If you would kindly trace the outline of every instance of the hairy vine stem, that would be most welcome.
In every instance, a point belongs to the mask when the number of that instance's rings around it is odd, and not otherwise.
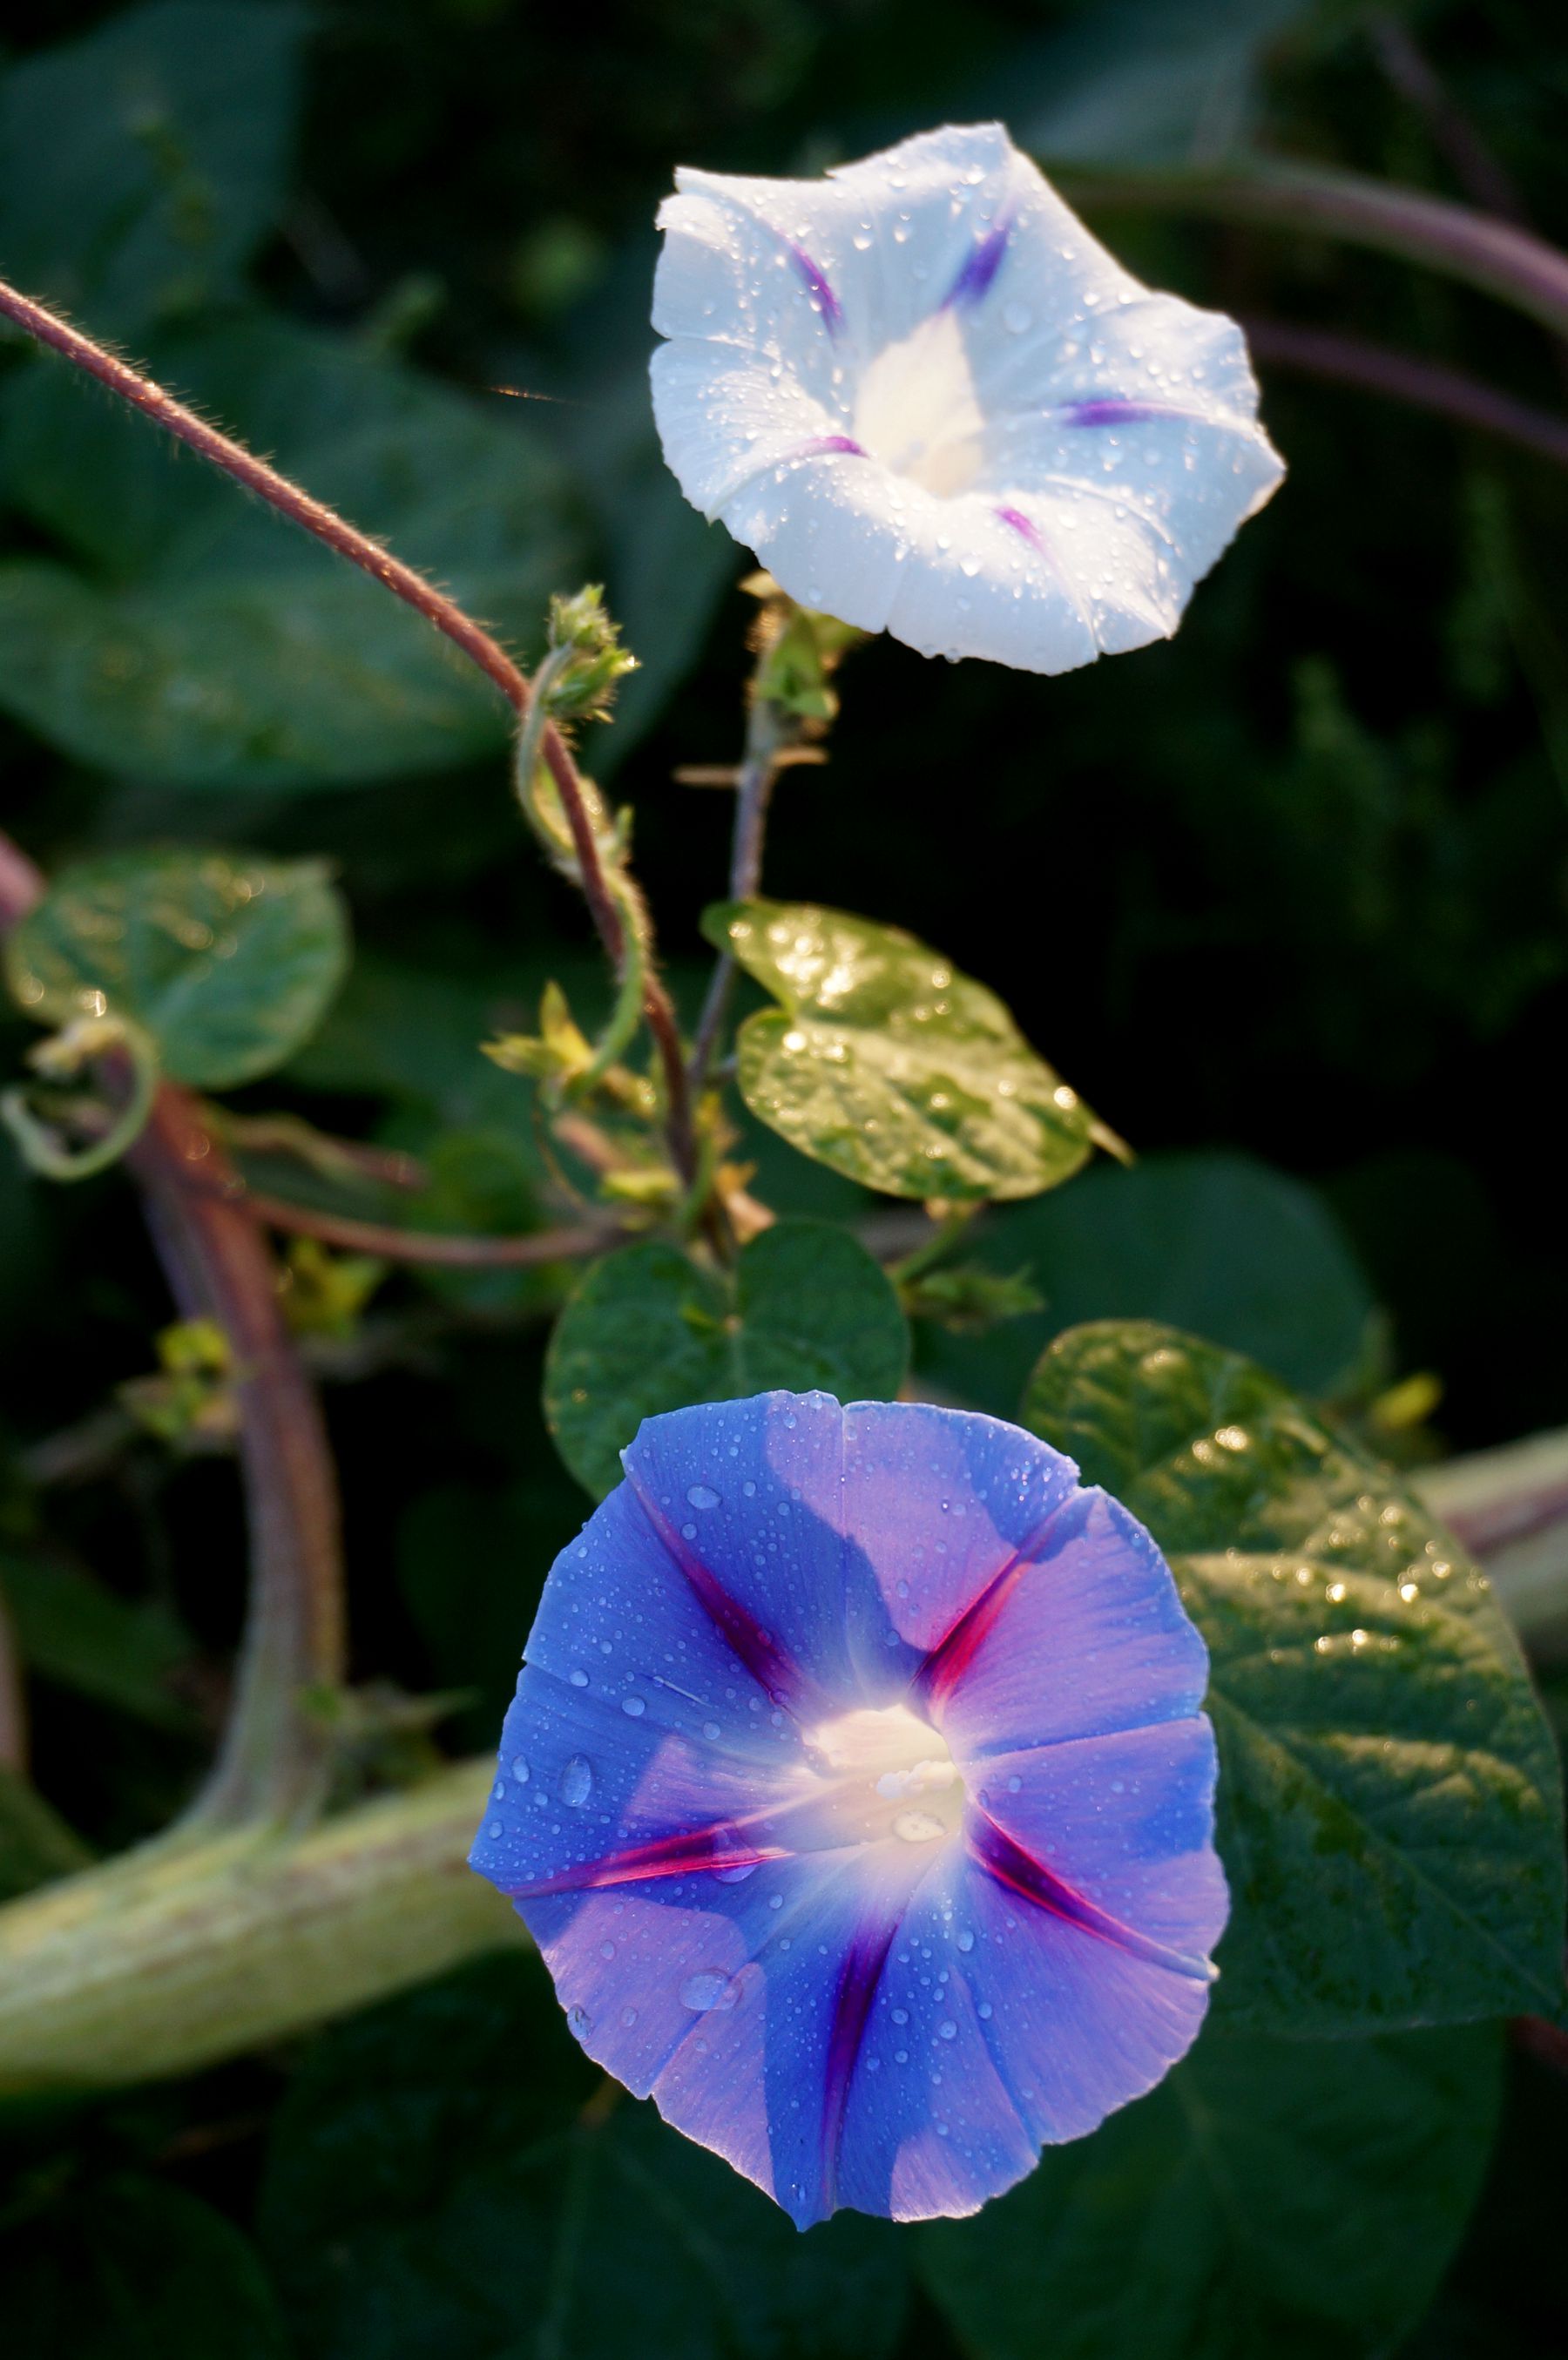
[[[282,1317],[277,1265],[221,1142],[194,1097],[167,1080],[158,1087],[147,1125],[125,1159],[142,1191],[154,1240],[182,1317],[212,1318],[228,1339],[233,1360],[251,1554],[251,1578],[233,1704],[217,1761],[189,1817],[188,1826],[220,1826],[309,1815],[323,1797],[329,1765],[327,1723],[312,1708],[312,1693],[341,1682],[344,1654],[341,1518],[335,1472],[318,1397]],[[23,918],[44,892],[42,876],[9,840],[0,835],[0,934]]]
[[[587,1223],[514,1235],[446,1233],[379,1223],[295,1203],[289,1199],[246,1189],[244,1201],[252,1217],[268,1228],[312,1238],[338,1248],[406,1264],[462,1269],[530,1268],[604,1253],[625,1235],[611,1225]]]
[[[490,633],[414,569],[133,366],[35,300],[0,281],[0,315],[105,387],[234,481],[382,585],[444,634],[504,694],[521,723],[528,715],[533,696],[528,678]],[[607,956],[619,975],[626,954],[622,916],[603,864],[580,774],[566,741],[552,722],[540,732],[540,752],[558,792],[569,827],[585,900]],[[673,1004],[649,957],[643,983],[643,1014],[656,1046],[665,1087],[667,1129],[671,1158],[683,1181],[691,1184],[698,1163],[684,1059]]]

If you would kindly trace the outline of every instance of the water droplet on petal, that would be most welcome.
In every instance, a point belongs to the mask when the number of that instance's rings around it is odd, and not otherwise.
[[[586,1803],[593,1789],[593,1767],[585,1756],[579,1754],[572,1756],[563,1766],[559,1782],[559,1792],[561,1802],[572,1808],[580,1808]]]
[[[703,2013],[733,2007],[738,1995],[730,1977],[718,1971],[701,1971],[687,1978],[681,1987],[680,1996],[683,2005],[693,2012]]]
[[[700,1510],[709,1510],[720,1504],[720,1494],[709,1486],[698,1483],[689,1487],[686,1495],[689,1504]]]

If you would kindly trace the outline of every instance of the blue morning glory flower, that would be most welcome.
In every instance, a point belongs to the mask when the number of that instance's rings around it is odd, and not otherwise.
[[[725,2157],[805,2226],[844,2205],[903,2220],[968,2213],[1030,2170],[1042,2145],[1078,2137],[1160,2080],[1197,2036],[1227,1897],[1213,1841],[1214,1737],[1202,1708],[1207,1654],[1150,1535],[1061,1454],[1007,1423],[944,1408],[776,1393],[650,1418],[623,1458],[626,1475],[551,1568],[505,1729],[495,1788],[471,1859],[522,1911],[585,2051],[681,2130]]]

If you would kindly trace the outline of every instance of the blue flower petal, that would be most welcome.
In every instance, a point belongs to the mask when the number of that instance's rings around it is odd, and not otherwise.
[[[874,1403],[841,1407],[829,1395],[778,1393],[671,1413],[648,1421],[624,1458],[631,1487],[699,1584],[709,1579],[782,1657],[756,1666],[776,1689],[788,1681],[819,1709],[888,1699],[904,1692],[920,1659],[1034,1540],[1075,1486],[1076,1468],[1044,1443],[997,1419],[924,1405]]]
[[[978,1806],[1007,1838],[1095,1909],[1141,1936],[1198,1961],[1204,1960],[1224,1930],[1229,1908],[1225,1877],[1213,1845],[1216,1753],[1211,1723],[1202,1716],[1015,1753],[990,1754],[971,1768],[969,1782]]]
[[[808,1711],[825,1711],[853,1677],[847,1656],[846,1615],[862,1610],[845,1588],[855,1580],[842,1539],[843,1411],[831,1395],[775,1393],[674,1412],[647,1420],[624,1457],[628,1486],[729,1644],[765,1686]]]
[[[928,1665],[920,1683],[932,1718],[957,1754],[966,1758],[1190,1717],[1201,1709],[1207,1676],[1207,1651],[1181,1604],[1172,1575],[1146,1529],[1098,1489],[1078,1492],[951,1631]]]
[[[1208,1977],[1154,1961],[1025,1901],[965,1854],[949,1854],[914,1897],[889,1951],[844,2114],[838,2162],[838,2202],[902,2220],[969,2213],[1033,2169],[1040,2147],[1086,2135],[1113,2110],[1152,2087],[1192,2044],[1207,2006]]]
[[[837,1996],[856,1951],[867,1911],[856,1855],[841,1852],[764,1865],[737,1883],[706,1873],[670,1885],[646,1885],[528,1902],[524,1911],[584,2049],[639,2096],[653,2095],[668,2121],[725,2158],[775,2198],[802,2228],[833,2209],[832,2133],[823,2110],[833,2074]]]
[[[626,1455],[627,1479],[552,1568],[504,1739],[497,1784],[473,1859],[522,1909],[587,2052],[775,2196],[802,2226],[844,2203],[908,2219],[968,2212],[1028,2170],[1043,2142],[1077,2136],[1160,2078],[1197,2033],[1226,1899],[1212,1841],[1214,1739],[1199,1710],[1207,1660],[1166,1567],[1143,1528],[1047,1447],[995,1419],[932,1408],[775,1394],[649,1420]]]

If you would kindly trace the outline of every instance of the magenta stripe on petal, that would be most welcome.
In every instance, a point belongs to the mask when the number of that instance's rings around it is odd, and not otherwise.
[[[1204,1984],[1213,1980],[1213,1972],[1205,1961],[1194,1960],[1128,1928],[1072,1888],[1012,1839],[984,1810],[975,1810],[968,1822],[968,1844],[975,1858],[999,1882],[1029,1901],[1145,1962],[1154,1964]]]
[[[784,1845],[760,1842],[734,1822],[683,1833],[678,1833],[617,1851],[527,1884],[506,1887],[512,1898],[519,1900],[563,1893],[598,1890],[610,1885],[645,1882],[702,1871],[717,1873],[749,1870],[768,1862],[793,1857]]]
[[[995,511],[999,519],[1019,534],[1038,553],[1046,554],[1044,541],[1038,529],[1027,516],[1014,507],[999,506]]]
[[[866,455],[863,446],[848,435],[831,433],[812,438],[797,447],[792,456],[798,458],[840,453],[863,457]]]
[[[805,250],[798,245],[790,244],[789,250],[796,268],[815,301],[830,334],[836,334],[844,322],[842,307],[826,276]]]
[[[628,1468],[627,1480],[646,1518],[720,1634],[740,1662],[778,1704],[797,1714],[803,1709],[822,1714],[828,1706],[813,1683],[768,1632],[760,1627],[724,1588],[711,1569],[702,1561]]]
[[[833,2209],[839,2153],[850,2086],[862,2052],[869,2015],[897,1928],[896,1922],[877,1930],[863,1930],[849,1946],[836,1991],[827,2053],[822,2125],[822,2178],[825,2211]]]

